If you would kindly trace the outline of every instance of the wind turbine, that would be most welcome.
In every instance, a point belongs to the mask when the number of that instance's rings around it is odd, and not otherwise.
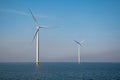
[[[36,30],[35,33],[33,40],[36,38],[36,64],[37,64],[41,63],[39,61],[39,29],[42,28],[49,28],[46,26],[40,26],[37,21],[31,10],[29,9],[30,12],[33,18],[34,22],[36,26]]]
[[[80,65],[80,48],[82,45],[80,44],[84,42],[84,40],[80,42],[79,42],[75,40],[74,40],[76,44],[77,42],[78,48],[78,62]]]

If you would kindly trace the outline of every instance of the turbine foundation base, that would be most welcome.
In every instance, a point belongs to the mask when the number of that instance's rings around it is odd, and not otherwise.
[[[39,64],[41,62],[36,62],[36,64]]]

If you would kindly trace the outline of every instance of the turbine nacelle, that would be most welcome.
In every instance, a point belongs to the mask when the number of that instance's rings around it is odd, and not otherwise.
[[[37,29],[42,28],[48,28],[48,26],[37,26]]]

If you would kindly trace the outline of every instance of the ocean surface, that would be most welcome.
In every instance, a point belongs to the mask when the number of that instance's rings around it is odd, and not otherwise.
[[[0,80],[120,80],[120,63],[79,63],[81,64],[65,62],[63,63],[57,62],[59,63],[51,62],[44,62],[39,64],[41,65],[37,65],[34,63],[27,63],[23,62],[25,63],[0,63]]]

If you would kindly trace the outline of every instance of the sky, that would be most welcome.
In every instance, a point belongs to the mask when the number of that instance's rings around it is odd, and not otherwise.
[[[33,43],[32,41],[36,28],[35,24],[29,11],[28,8],[30,8],[40,25],[41,26],[49,26],[49,28],[47,29],[40,29],[39,33],[40,49],[39,47],[40,53],[40,62],[77,62],[77,47],[78,47],[74,41],[72,40],[76,40],[80,42],[80,41],[85,40],[83,44],[82,42],[83,47],[81,47],[81,62],[120,62],[120,0],[0,0],[0,62],[35,62],[35,40]]]

